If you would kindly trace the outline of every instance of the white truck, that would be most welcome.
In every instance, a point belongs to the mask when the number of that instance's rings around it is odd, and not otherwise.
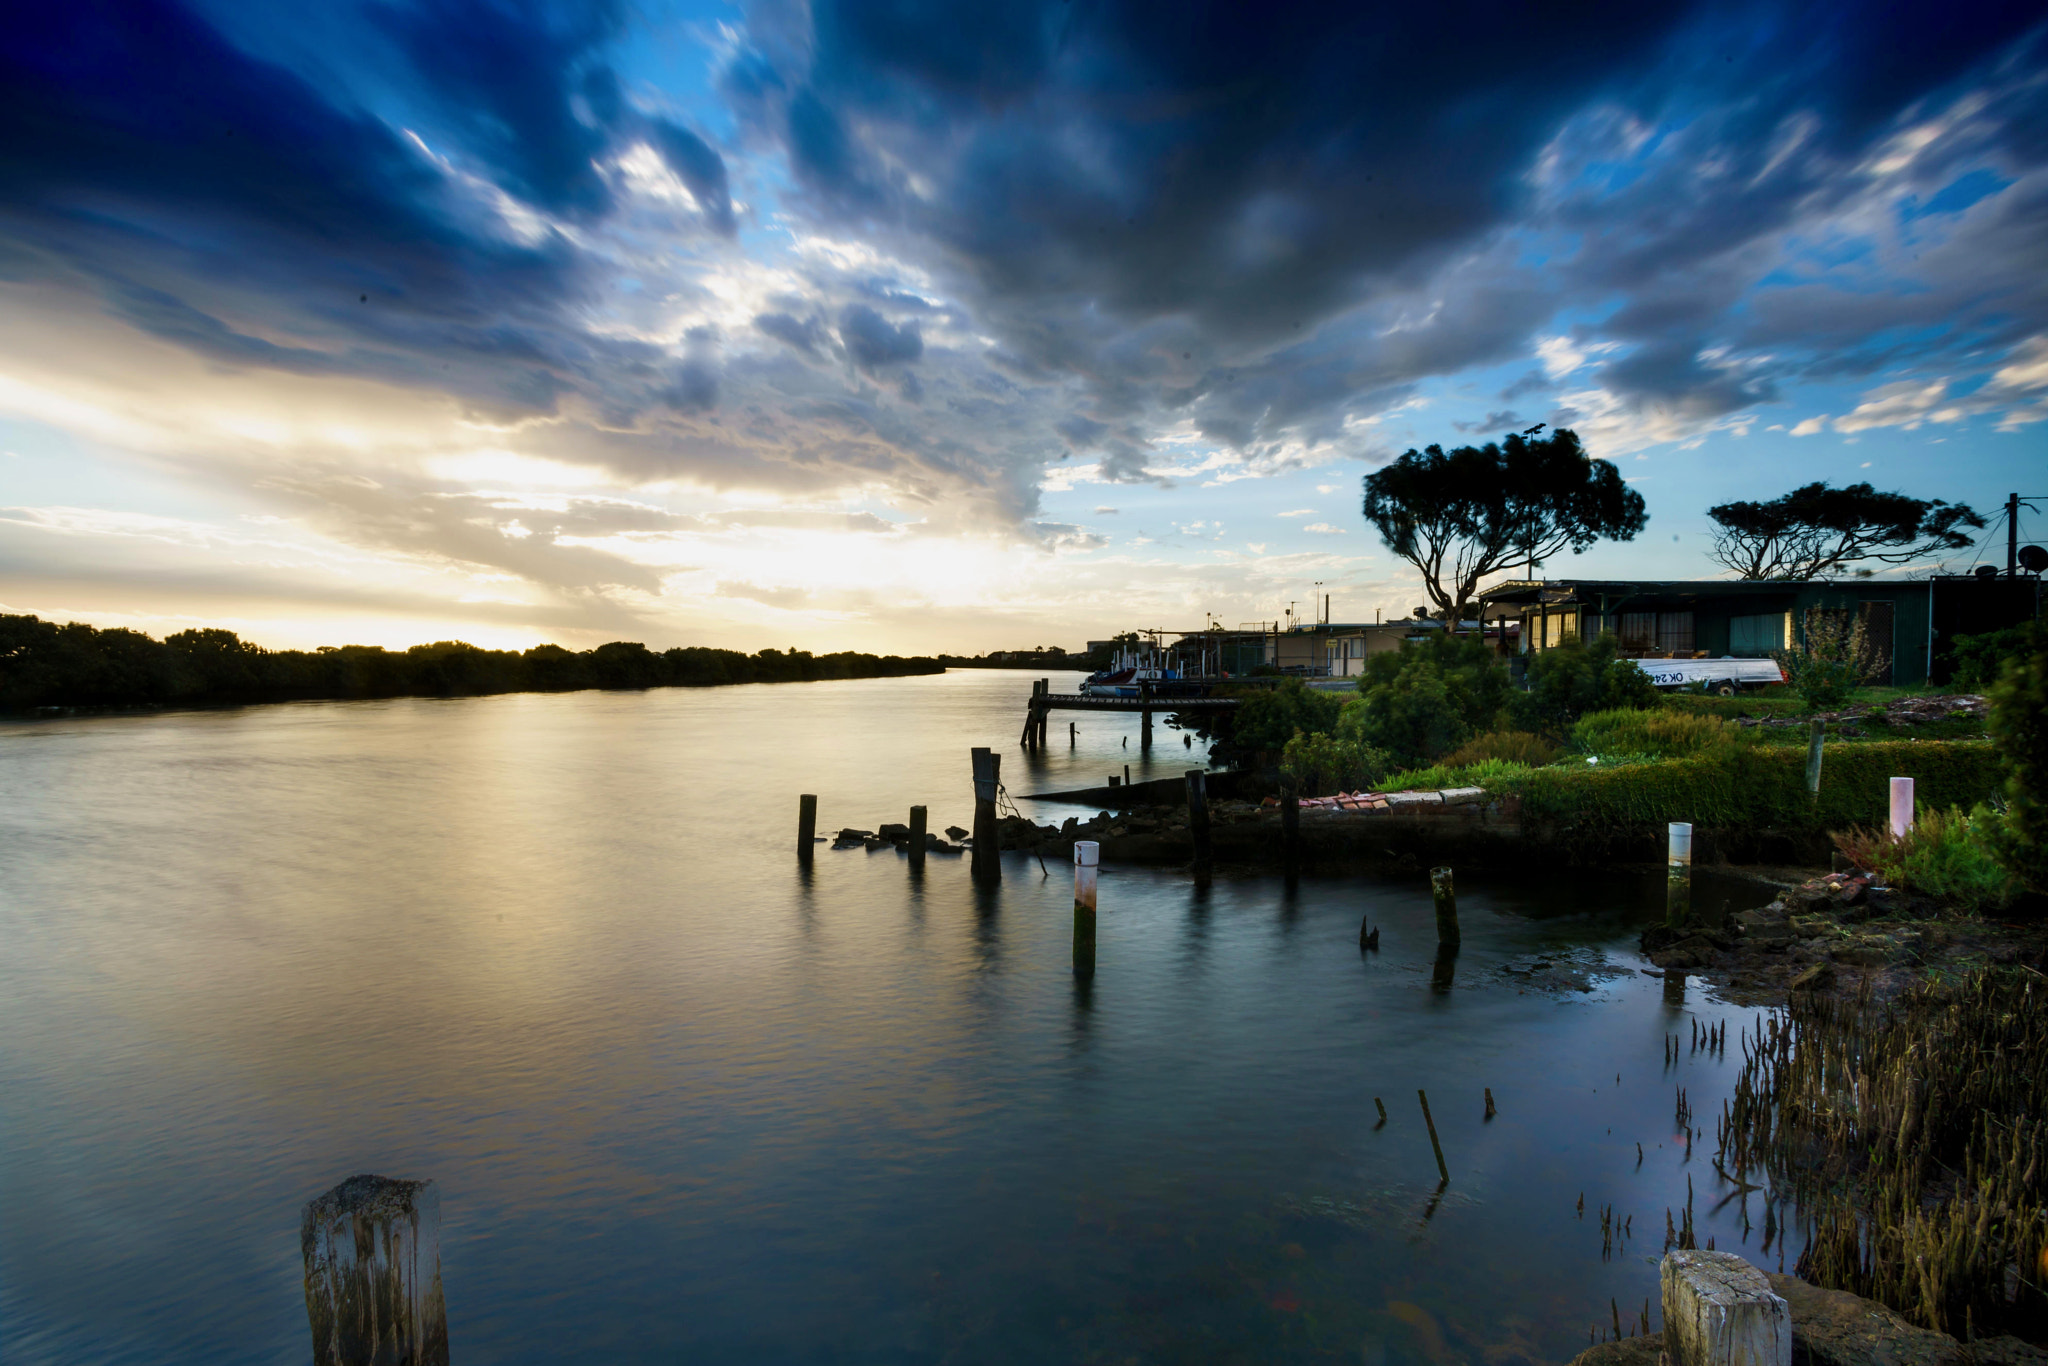
[[[1733,696],[1739,690],[1754,689],[1785,681],[1781,668],[1774,659],[1722,657],[1705,659],[1638,659],[1633,661],[1657,687],[1666,689],[1702,685],[1721,696]]]

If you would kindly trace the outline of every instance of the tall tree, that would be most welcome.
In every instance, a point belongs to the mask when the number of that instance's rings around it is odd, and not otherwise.
[[[1391,550],[1421,571],[1426,591],[1441,618],[1451,624],[1461,621],[1483,578],[1521,563],[1543,561],[1568,547],[1578,554],[1599,539],[1631,540],[1647,521],[1644,499],[1625,484],[1613,463],[1588,457],[1573,431],[1561,428],[1542,439],[1539,427],[1481,447],[1412,449],[1364,480],[1363,514]]]
[[[1736,501],[1709,508],[1708,516],[1718,525],[1712,554],[1720,562],[1749,580],[1800,580],[1816,578],[1865,560],[1898,565],[1946,551],[1968,549],[1973,540],[1961,528],[1982,530],[1985,520],[1966,505],[1912,498],[1898,492],[1878,492],[1867,482],[1835,489],[1816,481],[1768,502]]]

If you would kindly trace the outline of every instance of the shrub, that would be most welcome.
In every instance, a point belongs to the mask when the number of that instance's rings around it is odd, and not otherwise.
[[[1839,610],[1815,609],[1806,612],[1803,639],[1792,648],[1774,654],[1791,689],[1799,695],[1808,711],[1836,710],[1848,703],[1855,688],[1884,674],[1889,660],[1869,640],[1862,615]]]
[[[1553,762],[1559,755],[1559,748],[1542,737],[1523,731],[1493,731],[1471,740],[1444,758],[1443,763],[1446,767],[1464,767],[1490,760],[1500,760],[1531,767],[1539,767]]]
[[[1504,795],[1518,791],[1524,778],[1534,771],[1529,766],[1504,759],[1487,759],[1468,765],[1455,766],[1446,762],[1392,774],[1383,780],[1383,791],[1409,791],[1467,787],[1485,788],[1490,794]]]
[[[1421,641],[1406,642],[1401,650],[1370,657],[1359,683],[1360,701],[1346,708],[1340,733],[1388,753],[1402,763],[1426,762],[1460,745],[1478,731],[1491,728],[1511,692],[1507,672],[1499,658],[1482,640],[1439,632]]]
[[[1719,717],[1662,710],[1643,710],[1625,708],[1589,713],[1573,727],[1572,744],[1579,751],[1592,755],[1637,754],[1667,759],[1733,750],[1741,733]]]
[[[2005,767],[2005,812],[1991,835],[1991,843],[2005,867],[2031,891],[2048,894],[2048,641],[2042,641],[2028,656],[2008,661],[2000,680],[1990,694],[1989,731]]]
[[[1319,796],[1368,788],[1386,774],[1392,764],[1387,753],[1357,741],[1333,735],[1298,732],[1282,749],[1281,772],[1295,779],[1301,796]]]
[[[1575,638],[1530,656],[1526,691],[1514,696],[1509,709],[1518,728],[1561,736],[1586,712],[1658,706],[1662,698],[1636,663],[1618,657],[1619,641],[1609,632],[1589,642]]]
[[[1999,824],[1998,815],[1982,803],[1969,812],[1922,807],[1904,837],[1895,837],[1888,826],[1854,828],[1831,835],[1835,846],[1858,867],[1876,874],[1888,885],[1920,892],[1969,914],[2008,905],[2018,890],[2014,876],[2001,864],[1991,848],[1990,834]]]
[[[1227,750],[1233,755],[1279,754],[1296,733],[1326,733],[1333,729],[1346,700],[1341,693],[1322,693],[1306,687],[1300,679],[1288,678],[1271,688],[1248,689],[1233,718]]]
[[[1986,691],[1998,681],[2007,662],[2020,661],[2048,645],[2048,630],[2038,620],[1992,632],[1954,637],[1949,644],[1954,666],[1951,683],[1957,689],[1968,692]]]

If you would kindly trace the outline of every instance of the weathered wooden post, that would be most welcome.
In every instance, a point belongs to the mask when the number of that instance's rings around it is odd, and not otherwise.
[[[1431,876],[1438,944],[1456,947],[1461,941],[1457,916],[1452,867],[1432,868]]]
[[[1075,871],[1073,943],[1073,971],[1076,976],[1087,978],[1094,974],[1096,950],[1097,879],[1099,859],[1099,843],[1095,841],[1076,841],[1074,848]]]
[[[305,1205],[301,1229],[305,1295],[316,1366],[448,1365],[450,1355],[439,1259],[439,1199],[434,1183],[357,1174]]]
[[[1450,1178],[1429,1108],[1425,1091],[1418,1089],[1418,1095],[1442,1181],[1446,1184]]]
[[[1070,749],[1074,748],[1077,744],[1077,723],[1070,721],[1069,727],[1070,733]]]
[[[1125,787],[1129,787],[1131,784],[1130,768],[1128,764],[1123,765],[1123,775],[1122,782]]]
[[[798,857],[801,863],[809,864],[813,858],[817,808],[817,797],[813,794],[801,794],[800,799],[798,841]]]
[[[1665,1254],[1660,1267],[1664,1351],[1675,1366],[1791,1366],[1793,1345],[1791,1319],[1786,1301],[1774,1293],[1763,1273],[1735,1253],[1700,1250],[1679,1250]]]
[[[1193,869],[1196,880],[1205,882],[1211,877],[1212,861],[1209,816],[1206,805],[1205,772],[1200,769],[1189,769],[1185,775],[1189,826],[1193,852]]]
[[[910,807],[909,824],[910,833],[908,846],[909,866],[913,872],[922,872],[925,866],[927,847],[927,807],[920,805]]]
[[[1289,876],[1299,871],[1299,818],[1298,785],[1294,777],[1283,775],[1280,782],[1283,870]]]
[[[1690,823],[1670,822],[1667,831],[1667,923],[1673,926],[1683,925],[1689,917],[1692,864],[1692,827]]]
[[[1150,682],[1141,680],[1139,686],[1141,705],[1141,753],[1148,753],[1152,743],[1152,713],[1151,706],[1152,694]]]
[[[1826,725],[1824,721],[1816,719],[1811,723],[1806,772],[1806,786],[1810,795],[1817,797],[1819,791],[1823,764],[1823,753]]]
[[[1890,800],[1889,825],[1894,839],[1903,839],[1914,824],[1914,779],[1910,777],[1892,777],[1889,781],[1889,796]]]
[[[1049,699],[1051,694],[1050,679],[1041,679],[1040,684],[1041,704],[1038,713],[1038,723],[1036,739],[1036,747],[1041,751],[1046,747],[1049,724]]]
[[[971,749],[975,796],[975,805],[972,832],[973,844],[970,869],[971,879],[978,883],[997,883],[1001,878],[999,839],[997,828],[996,800],[999,786],[1000,756],[984,746]]]

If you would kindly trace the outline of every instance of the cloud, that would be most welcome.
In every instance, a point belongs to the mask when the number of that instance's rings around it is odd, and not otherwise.
[[[1825,428],[1828,420],[1827,413],[1802,420],[1790,429],[1790,436],[1801,437],[1817,434]]]
[[[1347,530],[1324,522],[1320,522],[1304,525],[1302,531],[1326,535],[1343,535],[1348,534]]]
[[[860,368],[871,371],[890,365],[910,363],[923,354],[923,343],[917,324],[913,321],[893,326],[874,309],[864,304],[849,305],[841,314],[839,333],[850,356]]]
[[[1294,509],[1274,514],[1279,517],[1288,518],[1310,516],[1317,515],[1317,509],[1311,508]]]

